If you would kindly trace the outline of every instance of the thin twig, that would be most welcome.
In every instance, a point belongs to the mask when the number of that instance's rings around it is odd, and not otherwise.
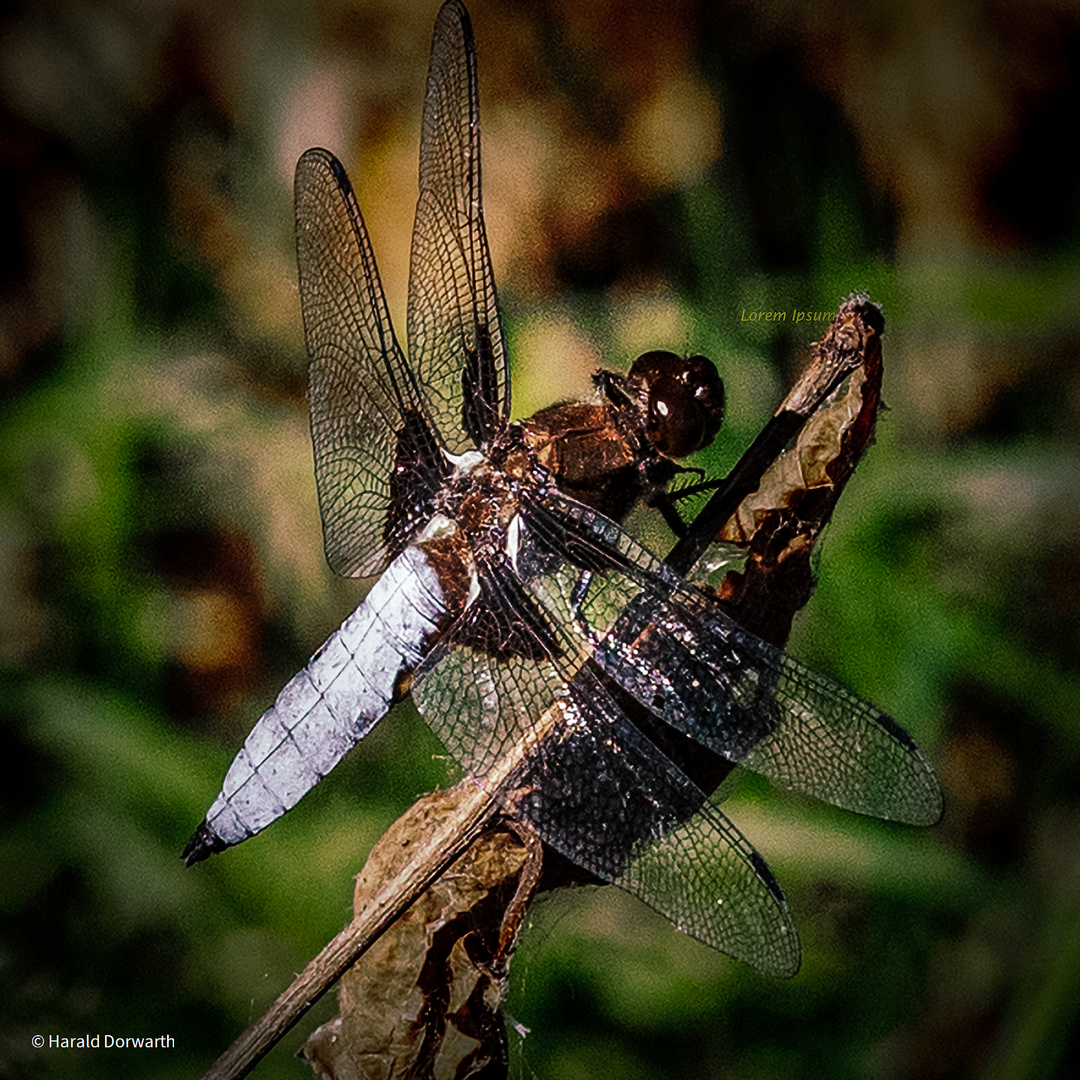
[[[476,787],[454,815],[437,825],[416,847],[398,875],[370,892],[363,907],[356,911],[350,923],[313,959],[261,1017],[237,1039],[204,1075],[204,1080],[234,1080],[247,1075],[254,1066],[415,901],[469,845],[498,807],[488,792]]]
[[[511,786],[511,779],[535,748],[558,725],[565,721],[566,704],[556,701],[542,715],[532,729],[485,776],[483,789],[477,784],[468,788],[457,809],[424,835],[393,878],[373,888],[349,924],[305,968],[259,1020],[245,1031],[204,1075],[204,1080],[235,1080],[246,1075],[274,1045],[464,851],[500,808],[494,794]]]

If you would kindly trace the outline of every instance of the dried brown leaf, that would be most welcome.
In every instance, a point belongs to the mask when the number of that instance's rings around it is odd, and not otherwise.
[[[875,436],[883,370],[880,326],[871,325],[851,300],[844,305],[822,340],[814,345],[807,377],[811,377],[814,366],[823,363],[838,336],[855,334],[862,362],[805,424],[791,449],[779,456],[765,472],[758,490],[745,498],[718,538],[742,548],[748,553],[743,571],[728,571],[719,590],[719,598],[737,621],[760,637],[781,647],[786,642],[794,615],[807,603],[814,587],[811,553],[851,475]]]
[[[494,1077],[506,1060],[506,1035],[499,1008],[505,992],[507,961],[529,897],[521,895],[535,884],[535,876],[525,872],[531,855],[519,833],[505,825],[486,831],[341,979],[339,993],[340,1016],[314,1032],[300,1052],[318,1075],[332,1080],[404,1080],[416,1077]],[[372,884],[392,878],[416,836],[427,830],[431,821],[455,812],[464,785],[424,797],[407,812],[376,845],[356,883],[356,906],[359,911]]]

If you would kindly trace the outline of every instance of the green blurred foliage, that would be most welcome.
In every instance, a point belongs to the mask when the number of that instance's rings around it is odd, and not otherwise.
[[[540,903],[511,970],[516,1070],[535,1077],[1044,1077],[1069,1074],[1080,994],[1080,463],[1077,444],[1080,186],[1054,132],[1075,103],[1076,25],[1048,8],[1012,41],[1007,28],[958,31],[950,16],[786,5],[476,6],[490,230],[515,359],[519,413],[584,386],[597,361],[623,366],[647,346],[713,355],[727,383],[729,421],[704,463],[722,473],[758,431],[824,324],[743,322],[744,310],[828,311],[861,288],[885,307],[886,414],[824,540],[818,588],[790,648],[896,715],[936,762],[948,799],[944,823],[927,832],[854,818],[746,778],[726,806],[787,889],[804,944],[804,969],[791,983],[772,983],[699,945],[615,890],[579,890]],[[306,422],[303,351],[293,273],[288,172],[297,152],[336,133],[370,223],[399,330],[424,64],[435,6],[402,3],[289,11],[281,5],[22,7],[0,29],[7,229],[14,255],[3,281],[0,429],[0,697],[3,785],[0,1073],[13,1076],[189,1077],[207,1066],[349,917],[353,876],[372,843],[414,797],[455,775],[416,712],[400,707],[297,809],[256,840],[187,872],[178,858],[251,722],[362,594],[323,567]],[[173,1035],[174,1051],[35,1051],[32,1035]],[[258,1069],[256,1076],[303,1076],[297,1030]],[[916,63],[921,40],[948,44],[953,81]],[[1003,72],[997,114],[979,112],[979,71]],[[869,93],[876,70],[899,80],[908,96]],[[686,150],[657,163],[658,131]],[[1039,33],[1062,43],[1029,63]],[[904,99],[925,126],[904,126]]]

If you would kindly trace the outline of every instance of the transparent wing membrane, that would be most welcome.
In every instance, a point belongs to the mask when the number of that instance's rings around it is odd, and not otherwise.
[[[483,217],[481,193],[480,128],[475,51],[469,18],[461,4],[452,2],[443,5],[437,19],[427,84],[420,150],[420,189],[411,253],[407,333],[410,355],[424,385],[430,411],[450,450],[456,453],[490,441],[510,414],[509,367]]]
[[[420,392],[395,337],[366,229],[344,169],[330,152],[313,148],[300,157],[295,176],[296,233],[301,301],[308,349],[312,431],[316,478],[328,562],[335,571],[346,576],[367,576],[379,571],[407,544],[416,522],[392,512],[392,485],[402,439],[419,454],[413,477],[420,492],[429,494],[441,484],[443,467],[437,454],[435,438],[423,418]]]

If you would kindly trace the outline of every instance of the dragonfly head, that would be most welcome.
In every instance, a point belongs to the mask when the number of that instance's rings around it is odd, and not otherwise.
[[[720,430],[724,409],[724,387],[713,361],[701,355],[683,357],[669,352],[656,350],[640,355],[629,370],[626,389],[636,400],[641,411],[646,437],[659,453],[670,458],[682,458],[708,446]]]

